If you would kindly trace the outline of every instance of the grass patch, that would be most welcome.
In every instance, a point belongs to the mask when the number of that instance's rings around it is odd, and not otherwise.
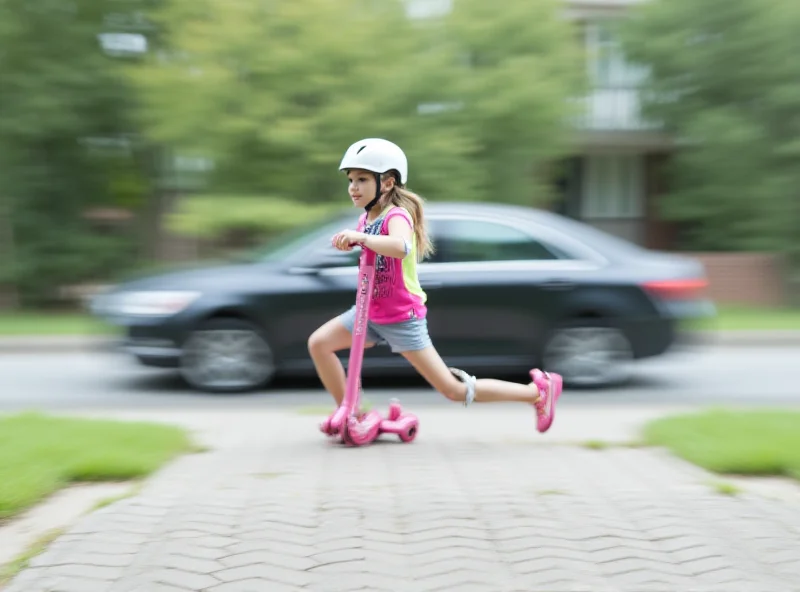
[[[21,336],[71,336],[75,335],[100,336],[114,334],[118,329],[88,314],[78,312],[70,313],[52,313],[29,311],[21,312],[6,312],[0,313],[0,336],[6,337]]]
[[[633,449],[646,447],[645,443],[638,440],[622,441],[589,440],[579,443],[580,446],[587,449],[600,451],[602,450],[628,448]]]
[[[718,317],[711,321],[712,329],[723,331],[759,330],[800,330],[800,308],[761,308],[729,306],[723,305],[718,308]]]
[[[730,483],[720,481],[711,483],[711,487],[719,494],[733,497],[739,495],[742,490],[735,485]]]
[[[557,489],[546,489],[535,492],[539,496],[554,496],[567,495],[567,492]]]
[[[786,476],[800,480],[800,412],[779,410],[745,410],[741,411],[711,410],[705,412],[664,418],[653,421],[645,427],[644,438],[648,445],[664,446],[681,458],[719,474],[767,476]]]
[[[145,477],[176,456],[193,450],[193,445],[186,433],[179,428],[167,425],[106,420],[49,417],[36,413],[25,413],[0,418],[0,520],[16,515],[72,482],[111,481],[125,481]]]
[[[583,443],[583,447],[588,449],[595,450],[603,450],[610,447],[612,445],[607,442],[599,440],[590,440]]]
[[[0,566],[0,589],[14,578],[17,574],[26,569],[33,558],[45,551],[50,544],[62,534],[63,529],[53,529],[44,535],[35,542],[27,549],[8,564]]]

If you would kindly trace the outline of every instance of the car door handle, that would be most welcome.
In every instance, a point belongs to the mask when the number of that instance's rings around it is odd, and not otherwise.
[[[561,279],[551,279],[541,283],[540,285],[543,289],[552,290],[568,290],[573,288],[575,284],[569,280]]]

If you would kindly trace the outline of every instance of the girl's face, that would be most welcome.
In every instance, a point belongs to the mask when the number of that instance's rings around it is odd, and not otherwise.
[[[349,182],[348,192],[355,206],[361,208],[366,207],[374,198],[376,194],[376,181],[374,173],[364,170],[354,169],[349,171],[347,175]],[[387,192],[392,186],[394,182],[391,176],[381,182],[381,194]]]

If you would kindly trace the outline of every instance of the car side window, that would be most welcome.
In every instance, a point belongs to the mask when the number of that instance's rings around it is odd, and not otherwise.
[[[569,255],[556,247],[537,240],[530,235],[514,227],[500,223],[477,220],[455,219],[431,219],[431,232],[437,252],[430,262],[470,262],[546,260],[569,259]]]

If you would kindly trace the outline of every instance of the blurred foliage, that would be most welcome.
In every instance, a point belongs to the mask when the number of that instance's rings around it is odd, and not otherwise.
[[[163,51],[149,55],[146,65],[132,72],[141,102],[141,115],[146,133],[154,141],[172,146],[175,150],[205,153],[216,161],[209,188],[213,192],[272,195],[312,202],[328,202],[344,195],[345,183],[337,168],[346,146],[363,137],[388,137],[406,149],[410,160],[410,186],[433,199],[491,200],[542,203],[547,197],[539,169],[566,149],[569,107],[567,97],[578,92],[582,78],[578,47],[569,23],[562,18],[560,0],[508,0],[501,11],[481,0],[456,0],[451,15],[419,22],[407,18],[401,0],[367,3],[360,0],[277,0],[267,3],[208,0],[173,0],[151,15],[163,34]]]
[[[169,229],[177,234],[209,240],[221,240],[233,232],[240,232],[260,238],[286,231],[302,224],[308,224],[343,208],[337,203],[310,204],[297,201],[267,197],[236,195],[201,195],[182,199],[176,211],[166,216],[165,222]]]
[[[570,23],[562,18],[562,0],[509,0],[500,11],[480,0],[456,0],[449,15],[426,20],[409,19],[402,0],[372,3],[361,0],[274,0],[268,3],[213,0],[6,0],[0,4],[0,113],[0,217],[0,280],[16,287],[24,304],[45,304],[57,298],[62,284],[97,280],[158,255],[158,231],[165,211],[175,211],[165,222],[177,231],[211,239],[237,232],[274,233],[329,211],[335,203],[345,205],[345,178],[336,168],[347,145],[362,137],[383,136],[402,144],[411,159],[411,187],[434,199],[491,200],[542,203],[547,199],[547,164],[567,150],[571,96],[579,94],[582,77],[579,48]],[[135,224],[103,230],[84,216],[88,209],[131,211]],[[125,34],[145,35],[146,52],[126,50]]]
[[[237,233],[268,236],[350,204],[338,165],[345,148],[363,136],[390,137],[407,151],[410,161],[410,187],[431,200],[480,200],[545,205],[559,158],[570,152],[571,121],[587,83],[580,36],[564,14],[564,0],[507,0],[501,7],[483,0],[453,0],[450,13],[424,20],[408,19],[403,0],[271,0],[267,2],[232,2],[225,0],[4,0],[0,8],[0,283],[16,285],[25,304],[48,303],[63,284],[97,280],[158,255],[160,223],[181,234],[215,241]],[[782,250],[800,262],[800,169],[796,165],[800,150],[800,7],[794,0],[651,0],[633,8],[620,30],[627,56],[651,70],[643,98],[644,112],[678,140],[662,214],[688,229],[685,248],[715,250]],[[109,51],[100,40],[107,33],[145,34],[148,50],[143,54]],[[83,215],[92,208],[127,209],[136,217],[132,225],[102,229]]]
[[[21,285],[25,287],[28,298],[35,299],[40,304],[52,304],[60,299],[58,292],[60,287],[94,280],[99,277],[104,277],[123,266],[130,260],[129,254],[135,247],[135,238],[126,235],[97,233],[73,227],[49,234],[38,241],[22,243],[17,249],[16,264],[18,268],[18,280],[22,279]]]
[[[57,288],[64,284],[94,277],[111,269],[131,246],[127,236],[96,235],[82,214],[91,207],[120,203],[128,205],[141,204],[143,179],[124,135],[132,129],[127,115],[131,96],[128,83],[117,64],[103,53],[99,40],[106,16],[127,4],[124,0],[76,0],[66,3],[59,0],[5,0],[0,5],[0,77],[3,81],[0,102],[0,194],[5,222],[0,230],[4,257],[0,261],[0,275],[16,286],[24,304],[41,304],[57,299]],[[115,149],[97,149],[97,140],[115,145]]]
[[[620,31],[627,56],[650,68],[650,78],[643,94],[645,113],[655,121],[661,121],[677,140],[678,149],[672,163],[670,191],[662,200],[661,212],[668,218],[684,222],[689,231],[683,246],[690,249],[717,250],[780,250],[796,255],[800,245],[800,169],[797,165],[800,148],[800,23],[800,4],[795,0],[656,0],[636,7]]]

